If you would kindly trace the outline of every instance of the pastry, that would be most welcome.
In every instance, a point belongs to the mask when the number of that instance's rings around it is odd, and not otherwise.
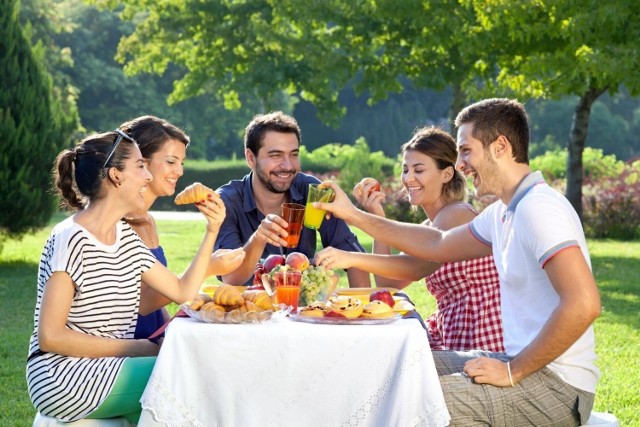
[[[300,308],[299,315],[307,317],[323,317],[327,310],[325,302],[315,301],[306,307]]]
[[[234,309],[227,313],[226,314],[226,319],[232,323],[242,323],[246,320],[245,319],[246,310],[244,310],[244,306],[240,306],[243,308],[238,308]]]
[[[207,199],[209,194],[218,195],[213,190],[198,182],[196,182],[187,187],[176,196],[174,202],[177,205],[181,205],[195,203],[200,202]]]
[[[188,305],[192,310],[196,311],[200,310],[202,306],[211,301],[211,297],[209,295],[205,294],[198,294]]]
[[[374,319],[381,319],[393,317],[395,313],[391,307],[387,304],[379,300],[375,300],[370,302],[363,307],[363,312],[361,317],[365,318]]]
[[[258,306],[254,303],[250,301],[246,300],[245,299],[244,307],[247,313],[248,312],[254,312],[263,311],[263,309]]]
[[[354,319],[358,317],[362,314],[363,310],[363,305],[359,299],[348,296],[342,295],[334,296],[329,298],[327,305],[327,309],[334,312],[341,314],[346,317],[350,319]]]
[[[204,304],[200,310],[203,315],[212,320],[219,322],[223,321],[225,317],[225,308],[213,302],[209,302]]]
[[[259,307],[263,310],[273,310],[273,303],[267,292],[262,290],[246,290],[241,294],[246,301],[250,301]]]
[[[213,296],[213,301],[217,304],[225,306],[229,306],[234,307],[240,306],[244,304],[244,299],[239,291],[234,286],[230,285],[220,285],[216,290]]]

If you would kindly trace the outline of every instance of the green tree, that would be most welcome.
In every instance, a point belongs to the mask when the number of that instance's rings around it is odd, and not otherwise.
[[[614,0],[607,2],[572,0],[557,1],[546,0],[514,2],[509,0],[470,0],[475,6],[478,17],[476,31],[485,33],[485,39],[497,53],[496,70],[496,85],[489,83],[487,87],[489,93],[495,93],[496,89],[508,89],[518,96],[557,99],[567,96],[577,96],[568,139],[567,184],[566,196],[582,218],[583,153],[588,132],[591,112],[595,102],[605,91],[615,95],[623,85],[632,95],[640,94],[640,58],[637,53],[637,41],[640,36],[640,2],[627,0]],[[614,139],[613,135],[605,136]]]
[[[322,1],[282,0],[211,1],[181,0],[154,3],[131,0],[92,0],[114,7],[124,2],[123,16],[139,20],[135,32],[119,44],[120,59],[131,72],[162,71],[173,61],[186,69],[184,77],[176,83],[172,98],[183,99],[205,91],[212,91],[224,97],[228,106],[240,103],[238,92],[252,87],[264,99],[281,88],[316,105],[325,120],[335,123],[345,112],[338,102],[338,94],[342,88],[352,84],[357,94],[368,93],[372,103],[403,89],[402,78],[406,77],[417,88],[453,88],[451,118],[470,96],[509,94],[525,98],[577,96],[577,100],[570,129],[567,196],[581,214],[582,157],[592,104],[605,92],[615,93],[622,84],[635,96],[640,88],[636,47],[640,26],[638,22],[640,2],[627,0],[608,2],[582,1],[442,0],[437,2],[382,0],[326,0]]]
[[[0,206],[0,235],[19,235],[46,224],[55,208],[55,202],[49,191],[51,166],[56,154],[67,142],[70,134],[75,127],[75,119],[65,115],[60,105],[52,96],[52,81],[41,63],[43,56],[41,44],[32,49],[20,26],[19,15],[19,3],[15,0],[0,0],[0,50],[0,136],[3,142],[0,146]]]

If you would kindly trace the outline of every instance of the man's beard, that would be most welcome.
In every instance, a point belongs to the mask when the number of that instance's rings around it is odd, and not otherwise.
[[[293,178],[298,171],[277,171],[280,172],[289,172],[293,173],[291,182],[283,184],[279,184],[274,182],[269,179],[269,176],[264,173],[261,168],[257,166],[255,170],[256,175],[261,183],[270,191],[274,193],[280,194],[284,193],[288,191],[291,185]]]

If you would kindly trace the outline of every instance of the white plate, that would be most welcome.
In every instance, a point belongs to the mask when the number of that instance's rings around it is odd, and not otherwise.
[[[373,325],[386,324],[394,322],[403,316],[398,314],[392,317],[381,319],[375,319],[361,318],[351,319],[336,317],[316,317],[302,316],[298,314],[292,314],[288,317],[295,321],[316,324],[326,324],[349,325]]]

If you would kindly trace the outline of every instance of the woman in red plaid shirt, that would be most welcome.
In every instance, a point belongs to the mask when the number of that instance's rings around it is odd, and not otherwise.
[[[404,254],[392,255],[390,246],[374,240],[372,254],[345,253],[333,248],[327,248],[317,254],[316,261],[330,268],[345,268],[354,267],[374,273],[377,287],[392,287],[401,289],[425,276],[428,291],[436,298],[437,310],[425,321],[429,334],[430,345],[433,350],[463,350],[480,349],[495,352],[504,352],[500,303],[499,279],[492,256],[470,260],[440,264],[427,261]],[[428,216],[424,224],[447,230],[471,221],[478,214],[471,205],[465,202],[467,191],[466,181],[460,172],[455,169],[457,154],[456,143],[448,133],[435,127],[426,127],[417,130],[410,141],[403,145],[401,149],[403,160],[401,179],[410,202],[415,207],[420,206]],[[386,195],[373,187],[376,183],[364,181],[354,188],[353,194],[365,210],[376,215],[385,216],[382,204]]]

